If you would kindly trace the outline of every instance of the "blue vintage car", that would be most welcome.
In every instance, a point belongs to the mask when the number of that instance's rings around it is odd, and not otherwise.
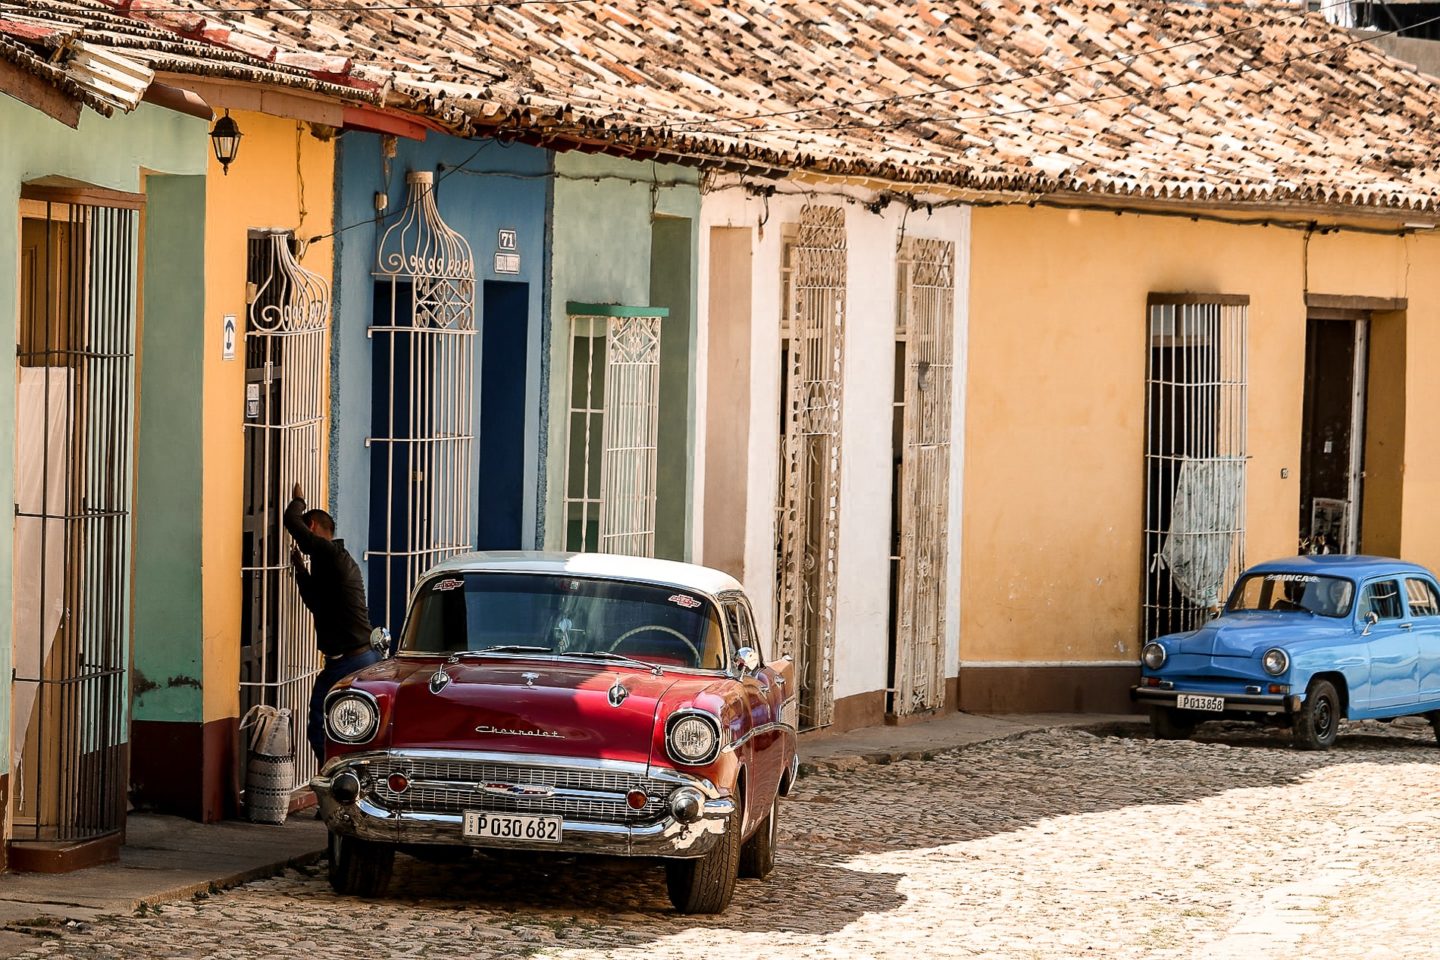
[[[1143,647],[1141,681],[1132,691],[1135,701],[1150,708],[1151,731],[1159,739],[1188,738],[1198,723],[1212,719],[1249,719],[1289,725],[1300,749],[1322,750],[1334,743],[1340,719],[1386,719],[1410,715],[1427,715],[1440,739],[1440,588],[1433,573],[1419,565],[1380,557],[1331,555],[1282,559],[1253,566],[1240,577],[1222,613],[1196,630],[1159,637]]]

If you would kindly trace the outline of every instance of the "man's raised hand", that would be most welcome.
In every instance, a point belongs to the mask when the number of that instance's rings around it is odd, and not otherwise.
[[[304,491],[302,485],[298,482],[294,485],[293,492],[293,499],[305,500]]]

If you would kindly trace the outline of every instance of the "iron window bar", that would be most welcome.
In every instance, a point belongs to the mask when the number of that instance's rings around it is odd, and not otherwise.
[[[244,431],[247,464],[246,529],[241,569],[246,598],[242,660],[239,681],[242,715],[261,705],[289,711],[295,760],[293,790],[305,787],[317,769],[303,735],[311,683],[322,667],[309,614],[301,600],[288,559],[288,540],[282,530],[282,514],[295,482],[302,483],[313,506],[323,506],[324,435],[328,416],[324,387],[328,364],[327,334],[331,315],[331,290],[328,280],[298,263],[296,241],[288,229],[252,230],[250,237],[245,345],[247,392]],[[249,738],[240,738],[242,770],[248,760]]]
[[[777,527],[776,632],[779,650],[795,659],[799,693],[799,724],[806,729],[827,726],[833,719],[833,684],[839,520],[841,435],[847,283],[847,256],[844,211],[836,207],[805,205],[792,239],[787,242],[782,347],[785,356]]]
[[[436,205],[434,175],[427,170],[407,173],[408,198],[404,213],[378,240],[376,256],[377,311],[367,332],[373,343],[374,377],[386,400],[372,409],[372,435],[365,441],[371,452],[371,538],[364,555],[369,563],[369,601],[380,622],[398,632],[408,594],[426,568],[471,548],[475,540],[473,505],[476,500],[474,405],[475,266],[470,244],[443,220]]]

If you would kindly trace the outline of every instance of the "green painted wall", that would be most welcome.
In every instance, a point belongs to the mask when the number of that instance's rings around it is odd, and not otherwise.
[[[556,155],[551,239],[550,322],[545,546],[551,549],[564,548],[563,500],[567,442],[569,320],[565,310],[567,301],[670,307],[671,314],[662,330],[662,406],[660,484],[657,501],[657,553],[679,559],[689,559],[689,519],[693,497],[693,461],[689,447],[694,428],[695,275],[698,253],[699,173],[691,168],[575,153]],[[651,274],[664,268],[665,278]],[[673,302],[651,300],[662,295]]]
[[[203,175],[207,158],[209,129],[203,121],[144,104],[132,114],[106,119],[86,110],[77,130],[73,130],[7,96],[0,96],[0,504],[14,503],[15,352],[17,337],[18,289],[19,194],[21,183],[44,176],[64,176],[97,186],[134,192],[140,188],[142,168],[170,173]],[[12,592],[13,523],[0,521],[0,601],[8,611]],[[0,772],[10,771],[10,684],[0,682]],[[11,617],[0,615],[0,677],[10,678],[12,657]]]
[[[202,407],[199,400],[204,340],[204,250],[206,178],[202,176],[152,176],[147,179],[143,318],[141,329],[139,424],[137,442],[138,481],[135,514],[133,717],[138,720],[202,721],[202,634],[201,517]]]
[[[658,427],[658,445],[661,455],[657,468],[656,555],[667,559],[690,560],[692,486],[693,482],[694,352],[693,322],[695,245],[698,241],[695,218],[656,218],[652,225],[650,305],[671,309],[661,334],[661,402]]]

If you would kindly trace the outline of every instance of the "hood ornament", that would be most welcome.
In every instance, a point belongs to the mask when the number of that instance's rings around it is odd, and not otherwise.
[[[539,673],[527,671],[521,674],[522,679],[524,680],[527,687],[533,687],[536,680],[540,679],[540,675]]]
[[[439,694],[450,683],[452,678],[443,668],[438,670],[429,677],[429,689],[432,694]]]
[[[627,687],[617,678],[607,692],[607,700],[612,707],[619,707],[626,700],[630,693]]]

